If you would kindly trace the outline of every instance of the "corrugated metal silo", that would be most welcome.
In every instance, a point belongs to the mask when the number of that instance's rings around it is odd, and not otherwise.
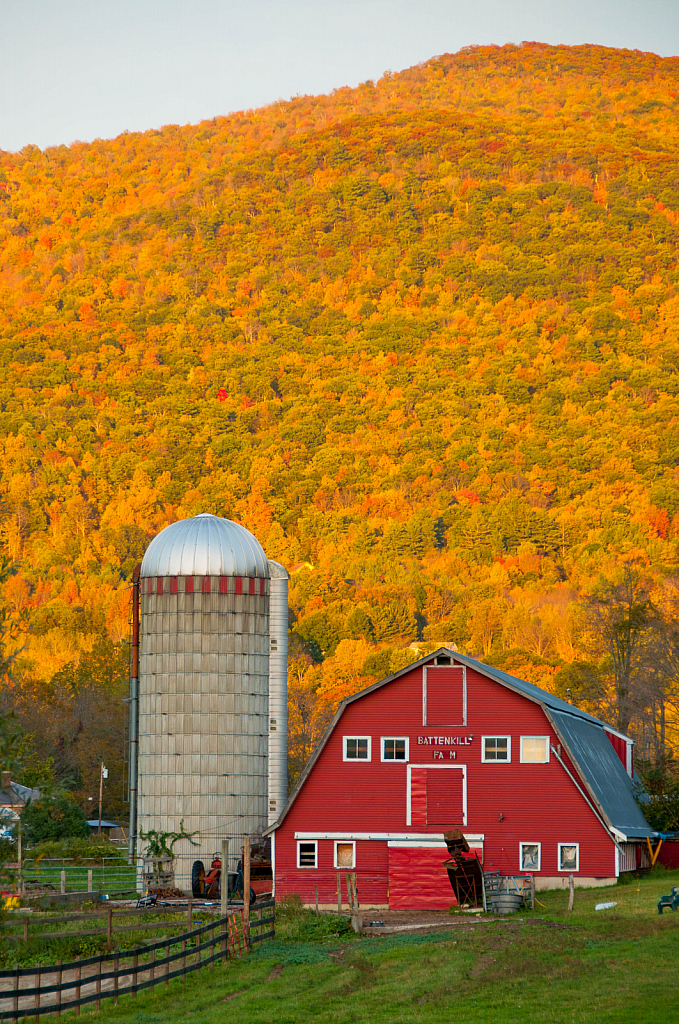
[[[178,831],[183,818],[186,831],[199,831],[200,846],[193,848],[186,840],[177,844],[176,885],[189,890],[192,861],[208,861],[227,836],[258,833],[267,824],[269,644],[269,565],[261,545],[243,526],[208,513],[167,526],[150,544],[141,566],[140,599],[138,830]]]
[[[288,645],[288,571],[279,563],[269,559],[270,581],[270,631],[269,698],[269,788],[268,823],[272,824],[284,808],[287,796],[287,667]]]

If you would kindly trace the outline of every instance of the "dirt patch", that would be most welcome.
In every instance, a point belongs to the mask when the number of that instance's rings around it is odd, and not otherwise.
[[[267,978],[267,983],[277,979],[282,975],[284,968],[284,964],[276,964],[273,968]]]
[[[231,1001],[238,997],[239,995],[243,994],[248,990],[239,990],[235,992],[222,999],[221,1002]],[[191,1012],[190,1010],[186,1012]]]

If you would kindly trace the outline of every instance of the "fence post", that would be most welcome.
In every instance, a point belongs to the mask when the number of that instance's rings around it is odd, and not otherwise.
[[[222,840],[221,847],[221,861],[222,865],[221,870],[220,907],[221,917],[225,917],[228,909],[228,870],[229,840]]]
[[[169,985],[169,981],[170,965],[169,959],[170,953],[170,941],[169,936],[165,949],[165,957],[167,961],[166,965],[165,976],[165,985],[166,989]]]
[[[119,958],[117,953],[113,962],[114,972],[113,986],[114,990],[114,1006],[118,1006],[118,992],[119,980],[118,976],[119,966]]]
[[[79,955],[76,959],[77,966],[75,971],[76,975],[75,996],[76,1001],[80,1000],[81,992],[81,981],[82,969],[80,961],[81,961],[81,957]],[[79,1017],[81,1010],[79,1002],[75,1009],[75,1014]]]
[[[227,926],[228,918],[222,916],[221,924],[221,928],[222,938],[221,942],[222,946],[222,961],[226,962],[228,953],[227,944]]]
[[[185,953],[186,949],[186,940],[182,939],[181,945],[182,957],[182,981],[186,982],[186,957]]]
[[[137,985],[138,963],[138,954],[135,952],[132,959],[133,961],[132,968],[133,966],[133,974],[132,995],[135,999],[137,995]]]
[[[66,873],[65,869],[61,869],[61,894],[66,894]]]
[[[34,999],[34,1008],[37,1012],[33,1015],[38,1023],[40,1019],[40,991],[42,975],[38,971],[41,965],[38,963],[35,964],[36,974],[34,975],[36,992]]]
[[[28,915],[25,915],[23,923],[23,936],[24,942],[28,942],[29,938],[29,920]]]
[[[56,1002],[57,1006],[56,1013],[57,1018],[61,1016],[61,1007],[62,995],[61,991],[62,977],[62,961],[58,959],[57,964],[58,969],[57,972],[57,984],[59,987],[56,994]]]
[[[341,883],[341,876],[340,872],[337,872],[337,912],[340,916],[342,912],[342,906]]]
[[[100,954],[97,966],[96,985],[96,993],[98,998],[96,1000],[96,1009],[100,1010],[101,1005],[101,1001],[99,997],[101,992],[101,981],[102,959]]]
[[[571,912],[573,911],[574,901],[574,877],[572,873],[569,876],[569,892],[568,911]]]
[[[14,1021],[18,1022],[18,990],[19,974],[18,976],[19,966],[17,962],[14,966],[14,975],[12,981],[13,998],[12,1007],[14,1014]]]
[[[246,948],[250,948],[250,929],[249,927],[250,919],[250,839],[247,835],[244,840],[243,855],[243,873],[244,877],[243,894],[244,927]]]
[[[214,961],[213,957],[214,951],[214,945],[215,937],[214,933],[215,923],[213,918],[211,923],[210,932],[210,940],[211,944],[210,949],[210,969],[214,971]]]
[[[156,952],[155,947],[152,947],[150,955],[150,972],[151,990],[153,991],[154,986],[155,982],[155,954]]]
[[[112,947],[112,921],[113,909],[109,902],[109,904],[107,907],[107,949],[110,951]]]
[[[187,931],[192,931],[192,897],[190,896],[188,901],[187,920]]]
[[[93,891],[93,869],[89,867],[88,872],[88,886],[87,891],[89,893]]]
[[[536,888],[535,877],[533,874],[531,877],[531,909],[535,912],[536,894]]]

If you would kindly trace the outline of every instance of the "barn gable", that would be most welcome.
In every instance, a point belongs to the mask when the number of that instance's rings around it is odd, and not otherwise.
[[[534,685],[454,651],[442,648],[342,701],[326,732],[314,751],[278,820],[266,832],[274,832],[284,821],[348,706],[385,686],[422,667],[435,665],[438,658],[450,658],[453,665],[462,665],[539,705],[556,732],[571,763],[575,768],[586,791],[582,789],[577,779],[571,778],[605,828],[620,840],[654,836],[633,796],[633,784],[607,735],[604,723],[585,712]]]

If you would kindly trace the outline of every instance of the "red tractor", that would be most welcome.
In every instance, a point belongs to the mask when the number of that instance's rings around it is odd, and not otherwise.
[[[222,863],[219,853],[215,853],[208,873],[206,873],[203,861],[193,861],[192,872],[192,893],[194,898],[215,899],[220,898],[221,890]],[[242,859],[238,863],[237,872],[228,874],[228,895],[230,899],[237,896],[243,900],[244,876],[242,868]],[[250,891],[250,904],[254,903],[257,895],[251,886]]]

